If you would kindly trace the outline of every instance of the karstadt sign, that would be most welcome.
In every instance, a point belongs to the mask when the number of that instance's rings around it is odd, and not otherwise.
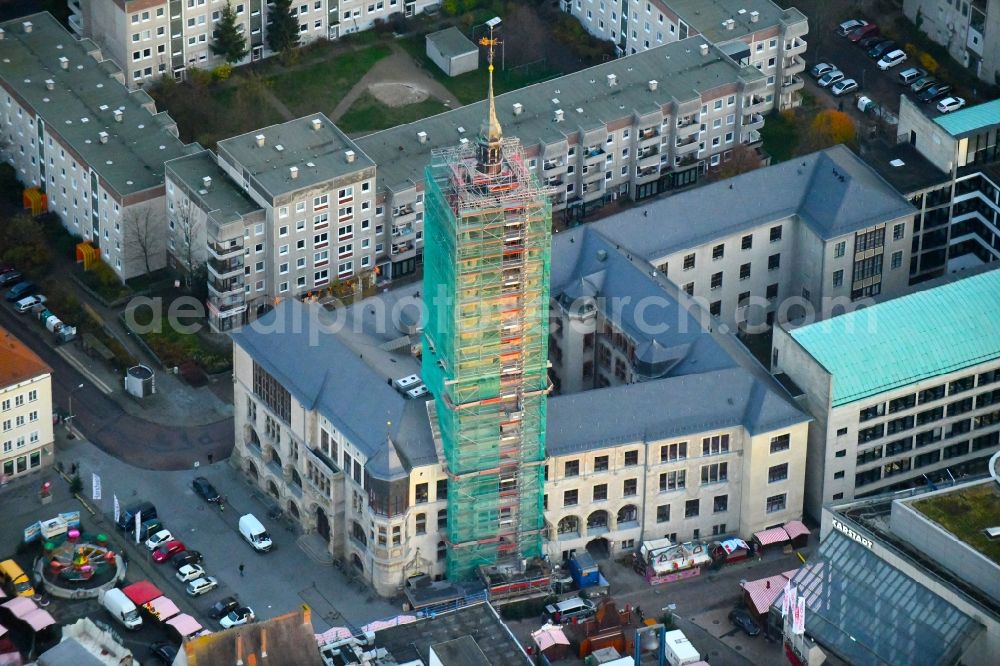
[[[873,549],[873,542],[839,520],[835,518],[832,518],[832,523],[835,528],[856,542],[869,549]]]

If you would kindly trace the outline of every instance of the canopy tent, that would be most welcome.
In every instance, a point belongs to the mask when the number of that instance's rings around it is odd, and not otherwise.
[[[327,643],[333,642],[351,637],[353,633],[350,629],[343,627],[334,627],[322,633],[315,634],[318,645],[322,646]]]
[[[771,606],[782,592],[786,583],[794,576],[797,570],[792,570],[780,574],[752,581],[741,583],[744,593],[749,605],[759,618],[766,616]]]
[[[417,621],[416,616],[410,615],[400,615],[388,620],[377,620],[361,627],[363,632],[376,632],[388,628],[404,624],[408,624]]]
[[[52,616],[44,609],[38,608],[21,619],[28,624],[33,630],[37,632],[57,623]]]
[[[793,547],[802,547],[806,545],[811,531],[800,521],[794,520],[787,523],[783,526],[792,543]]]
[[[147,581],[139,581],[123,588],[122,591],[132,602],[138,606],[142,606],[159,597],[163,596],[161,591],[154,585]]]
[[[781,527],[774,527],[760,532],[756,532],[753,536],[761,546],[767,546],[787,542],[789,539],[788,533]]]
[[[29,614],[38,608],[34,601],[30,598],[26,597],[16,597],[4,603],[1,606],[8,609],[15,618],[23,619]]]
[[[181,637],[185,637],[192,636],[203,629],[202,625],[194,618],[187,614],[180,614],[165,623],[175,628]]]
[[[559,645],[569,646],[570,643],[561,627],[547,624],[538,630],[532,633],[531,636],[540,651],[545,651],[554,646]]]
[[[177,615],[181,612],[174,602],[165,596],[161,596],[143,605],[143,606],[156,620],[164,621]]]

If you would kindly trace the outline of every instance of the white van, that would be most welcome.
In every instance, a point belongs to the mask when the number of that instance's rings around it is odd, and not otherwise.
[[[246,514],[239,519],[239,530],[244,539],[258,552],[268,552],[272,547],[272,540],[262,524],[253,514]]]
[[[698,651],[691,643],[682,631],[678,630],[665,632],[666,660],[670,666],[683,666],[689,664],[693,664],[701,661],[701,657]]]
[[[571,623],[575,620],[584,619],[593,615],[596,613],[596,604],[588,599],[584,599],[580,597],[573,597],[573,598],[553,604],[545,606],[545,613],[553,623],[559,624],[566,623]]]
[[[125,595],[123,591],[117,588],[112,588],[99,594],[99,600],[102,606],[121,624],[128,629],[133,630],[139,629],[142,625],[142,621],[137,608],[133,602]]]

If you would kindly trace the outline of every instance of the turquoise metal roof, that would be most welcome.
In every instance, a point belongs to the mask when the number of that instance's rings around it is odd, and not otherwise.
[[[994,270],[889,301],[790,331],[790,335],[832,375],[832,406],[839,406],[925,379],[1000,358],[1000,270]]]
[[[940,115],[935,121],[951,135],[957,138],[972,132],[980,131],[991,126],[1000,125],[1000,99],[965,108],[953,113]]]

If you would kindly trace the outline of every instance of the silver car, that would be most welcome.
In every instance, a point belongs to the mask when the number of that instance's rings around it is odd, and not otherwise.
[[[186,591],[189,596],[200,596],[216,588],[218,584],[217,579],[211,576],[204,576],[190,582],[187,586]]]
[[[839,81],[831,86],[831,91],[834,96],[840,96],[858,90],[858,83],[853,79],[844,79]]]
[[[824,88],[828,87],[844,79],[846,74],[839,70],[834,70],[824,75],[817,81],[817,85]]]

